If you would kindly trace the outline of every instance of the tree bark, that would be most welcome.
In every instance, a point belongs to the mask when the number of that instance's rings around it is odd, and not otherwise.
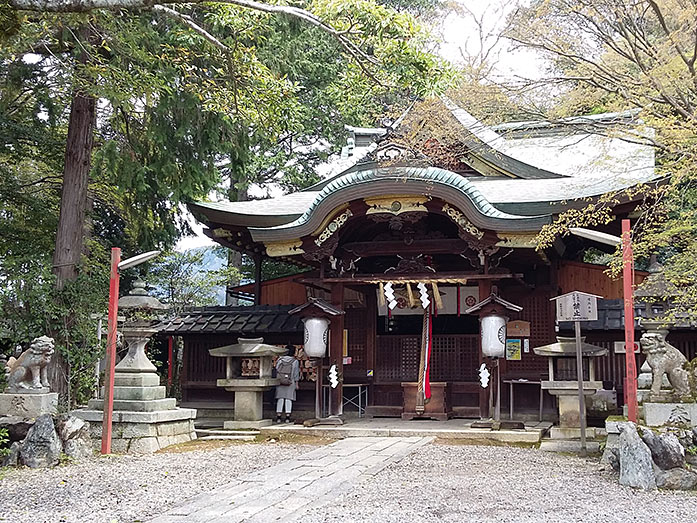
[[[65,156],[63,183],[60,206],[60,213],[53,260],[53,269],[56,276],[56,287],[62,289],[66,281],[75,280],[84,245],[85,221],[86,208],[88,203],[88,187],[96,117],[96,99],[76,90],[72,99]]]

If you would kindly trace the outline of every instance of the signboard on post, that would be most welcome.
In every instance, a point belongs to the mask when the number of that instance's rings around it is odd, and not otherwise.
[[[556,317],[558,322],[569,321],[596,321],[598,317],[597,312],[597,299],[602,297],[597,295],[576,291],[568,293],[551,299],[556,301]]]
[[[583,375],[581,341],[581,334],[580,321],[597,321],[597,300],[600,296],[573,290],[572,292],[553,298],[556,304],[556,316],[557,322],[568,321],[574,321],[576,349],[576,359],[580,425],[582,457],[587,455],[586,442],[586,415],[585,398],[583,388]]]

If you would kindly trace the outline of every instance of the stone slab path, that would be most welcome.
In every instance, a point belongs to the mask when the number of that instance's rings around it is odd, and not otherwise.
[[[234,523],[238,522],[253,523],[288,522],[296,520],[309,509],[324,505],[350,490],[363,479],[373,476],[392,463],[398,462],[422,446],[431,442],[433,437],[356,437],[338,441],[281,464],[243,476],[214,490],[192,498],[154,519],[149,523]]]

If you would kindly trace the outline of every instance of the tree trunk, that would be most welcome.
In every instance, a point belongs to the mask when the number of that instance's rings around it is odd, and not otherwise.
[[[85,245],[84,238],[87,231],[86,212],[90,201],[88,197],[88,189],[91,160],[96,122],[96,99],[76,89],[72,98],[65,154],[59,221],[57,230],[53,260],[53,271],[56,277],[56,289],[61,290],[68,281],[74,280],[77,276],[79,266]],[[60,352],[56,351],[47,369],[53,391],[59,393],[60,402],[70,401],[69,364]],[[83,29],[80,35],[89,37],[90,29]],[[81,60],[86,62],[86,56],[82,55]]]
[[[75,280],[84,245],[85,217],[88,200],[88,187],[96,117],[96,98],[80,92],[75,92],[72,99],[65,156],[64,170],[59,219],[53,263],[53,269],[56,276],[56,287],[62,289],[66,281]]]

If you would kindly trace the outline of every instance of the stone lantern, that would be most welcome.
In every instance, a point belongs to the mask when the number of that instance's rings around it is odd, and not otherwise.
[[[638,287],[634,293],[635,300],[646,304],[646,310],[645,317],[640,319],[640,324],[650,330],[656,325],[652,323],[650,328],[648,322],[658,322],[667,327],[667,322],[662,321],[665,317],[670,306],[670,299],[674,296],[679,295],[678,290],[671,282],[667,281],[665,275],[663,267],[657,260],[656,255],[651,255],[649,270],[648,268],[649,276]]]
[[[196,409],[177,408],[175,398],[166,398],[166,387],[161,384],[156,369],[145,353],[146,345],[153,335],[157,333],[161,325],[159,317],[168,307],[147,294],[144,281],[136,280],[129,294],[120,298],[118,306],[126,318],[121,327],[123,342],[127,347],[127,353],[115,367],[113,401],[112,448],[115,452],[134,453],[150,453],[173,444],[183,443],[196,438],[194,426]],[[102,398],[89,400],[87,409],[75,410],[75,415],[91,423],[91,435],[98,445],[101,436],[104,402]]]
[[[557,337],[557,342],[532,349],[536,355],[549,357],[549,380],[541,381],[541,388],[558,398],[559,420],[560,427],[553,427],[551,434],[553,438],[579,438],[581,433],[581,412],[579,402],[579,393],[576,364],[576,341],[574,337]],[[595,373],[592,358],[608,354],[607,349],[584,342],[586,337],[581,337],[582,366],[584,375],[582,388],[584,396],[589,396],[594,394],[603,387],[603,382],[595,380]]]
[[[121,328],[124,343],[128,349],[127,353],[115,368],[115,373],[143,373],[156,372],[156,368],[150,361],[145,353],[145,347],[152,336],[158,332],[160,320],[159,314],[169,308],[156,298],[148,295],[145,284],[142,280],[138,279],[133,282],[133,287],[129,294],[120,298],[118,302],[118,308],[126,318]]]
[[[263,343],[263,338],[246,339],[240,338],[236,344],[210,349],[209,354],[214,357],[226,357],[226,378],[217,380],[217,386],[222,387],[229,391],[234,392],[234,420],[224,422],[224,429],[230,429],[258,428],[272,424],[271,419],[263,419],[263,393],[280,383],[279,379],[273,377],[273,359],[286,353],[285,348]]]

